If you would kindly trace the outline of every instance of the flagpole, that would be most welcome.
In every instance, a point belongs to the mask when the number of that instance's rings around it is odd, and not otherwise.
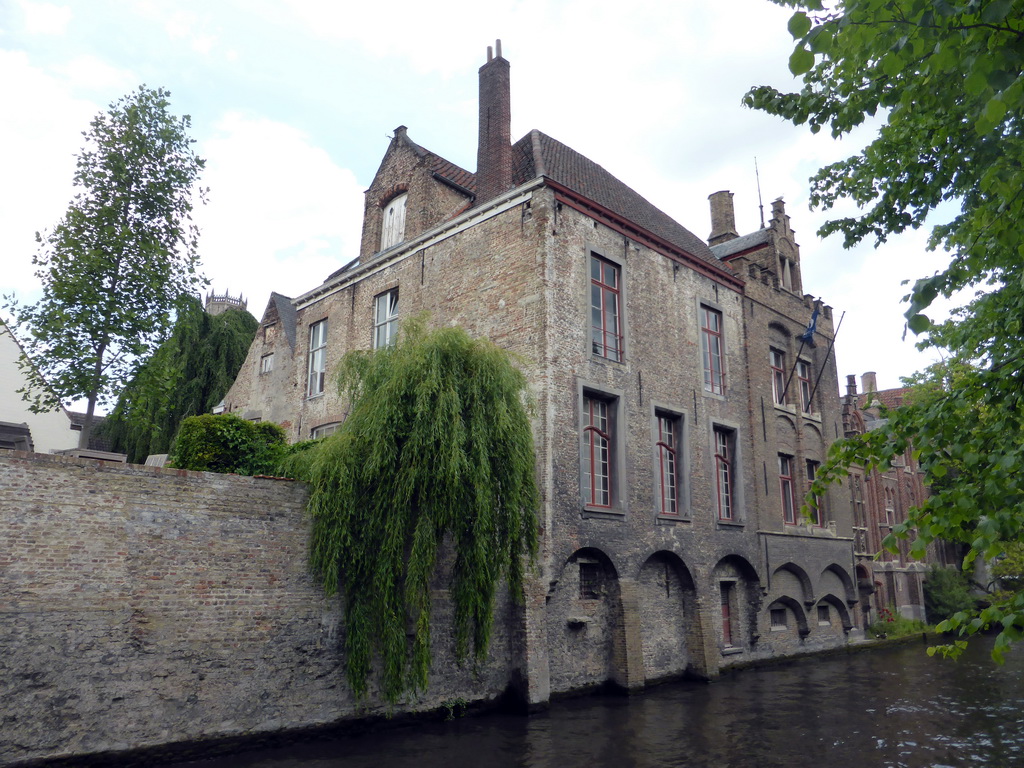
[[[782,403],[786,403],[786,397],[792,379],[795,372],[798,360],[806,344],[806,339],[801,336],[801,344],[788,377],[781,397]]]
[[[827,350],[826,355],[823,361],[809,399],[813,403],[813,397],[817,389],[823,374],[826,369],[826,365],[828,357],[832,350],[837,336],[845,316],[845,312],[844,310],[835,329]]]

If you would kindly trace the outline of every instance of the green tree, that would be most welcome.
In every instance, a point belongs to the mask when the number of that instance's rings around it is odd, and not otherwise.
[[[852,461],[883,466],[912,443],[932,481],[933,495],[894,532],[903,538],[916,528],[912,552],[922,556],[927,543],[938,537],[968,544],[967,564],[980,555],[992,562],[1024,534],[1024,234],[1020,226],[1024,213],[1024,0],[841,0],[825,9],[821,0],[775,0],[796,9],[788,24],[796,43],[789,68],[804,81],[799,93],[783,93],[769,87],[755,87],[743,99],[748,105],[840,137],[874,114],[885,119],[875,138],[857,154],[821,169],[811,180],[811,203],[829,210],[839,200],[850,199],[860,207],[860,215],[838,218],[825,224],[818,234],[843,233],[847,247],[870,237],[880,244],[893,234],[921,226],[942,202],[960,209],[950,220],[937,223],[931,229],[930,247],[948,252],[950,262],[942,272],[917,279],[908,297],[907,326],[921,337],[918,346],[938,348],[958,368],[955,378],[938,371],[922,373],[916,380],[930,383],[932,395],[890,413],[887,425],[850,442],[838,444],[820,480],[841,475]],[[1024,632],[1024,594],[998,600],[979,615],[959,611],[941,627],[969,634],[988,626],[1001,627],[994,653],[997,658]],[[935,322],[924,313],[937,296],[951,298],[966,288],[974,296],[945,322]]]
[[[33,258],[44,296],[34,305],[22,306],[11,296],[6,301],[17,325],[27,326],[26,352],[39,368],[23,396],[37,412],[53,410],[60,401],[87,399],[87,415],[79,446],[87,446],[96,405],[110,403],[120,387],[164,339],[180,299],[205,283],[198,274],[197,229],[191,222],[194,186],[205,163],[193,153],[189,116],[177,118],[169,112],[168,92],[140,87],[94,118],[84,136],[87,143],[78,156],[74,184],[79,190],[53,231],[36,236],[41,248]],[[34,369],[26,364],[23,369],[31,375]]]
[[[141,462],[150,454],[167,452],[183,418],[210,412],[226,394],[246,357],[259,323],[248,311],[232,308],[217,315],[208,314],[199,300],[190,296],[183,298],[170,336],[142,366],[121,393],[103,428],[114,450],[126,453],[130,462]]]
[[[405,691],[425,688],[431,657],[431,587],[434,577],[446,580],[453,605],[457,657],[465,659],[471,641],[477,660],[485,655],[490,637],[496,591],[503,580],[514,599],[521,595],[525,556],[532,556],[536,549],[538,497],[531,427],[526,406],[527,383],[506,352],[486,340],[473,340],[460,328],[427,329],[421,317],[403,325],[399,344],[370,353],[350,352],[341,363],[341,385],[351,404],[348,417],[335,434],[293,454],[284,470],[308,482],[313,526],[310,562],[328,594],[343,593],[348,679],[357,696],[365,696],[374,656],[381,660],[381,691],[386,701],[395,702]],[[411,644],[406,632],[414,626]]]

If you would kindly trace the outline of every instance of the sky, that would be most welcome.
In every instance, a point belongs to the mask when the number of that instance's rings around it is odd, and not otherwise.
[[[369,186],[396,127],[405,124],[413,141],[469,170],[476,168],[477,70],[497,38],[511,64],[513,141],[536,127],[599,163],[700,237],[710,234],[709,193],[731,189],[741,235],[760,227],[756,165],[767,219],[773,199],[783,197],[801,248],[803,287],[845,316],[835,344],[839,376],[877,371],[879,389],[889,388],[935,359],[914,349],[911,333],[903,340],[903,280],[931,275],[945,265],[943,254],[926,251],[926,230],[906,233],[875,249],[871,243],[844,251],[840,236],[818,239],[816,229],[839,212],[809,211],[809,177],[820,167],[855,153],[872,137],[877,121],[838,141],[741,106],[742,95],[755,84],[794,90],[799,86],[786,69],[792,42],[785,26],[790,12],[765,0],[678,0],[506,0],[498,7],[458,0],[347,3],[323,0],[76,0],[51,2],[0,0],[0,293],[31,303],[41,295],[34,272],[35,232],[53,228],[72,200],[75,157],[91,118],[140,85],[169,89],[172,112],[190,115],[195,148],[206,161],[207,204],[196,209],[203,269],[213,291],[244,295],[258,319],[272,290],[294,297],[318,285],[328,274],[358,255],[364,190]]]

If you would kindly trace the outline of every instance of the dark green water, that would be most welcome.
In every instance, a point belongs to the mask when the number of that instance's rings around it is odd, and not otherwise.
[[[976,642],[958,663],[927,657],[922,644],[815,659],[735,673],[710,684],[672,684],[633,697],[595,696],[554,703],[548,713],[528,718],[494,714],[392,729],[356,737],[330,739],[180,765],[195,768],[455,768],[470,766],[542,768],[613,767],[817,768],[823,766],[846,768],[945,766],[1024,767],[1024,648],[1017,648],[1002,667],[990,660],[988,643]]]

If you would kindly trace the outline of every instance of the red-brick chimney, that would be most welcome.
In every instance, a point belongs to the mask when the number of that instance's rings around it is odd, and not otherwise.
[[[494,53],[491,47],[487,48],[487,63],[479,69],[479,134],[476,179],[476,204],[483,203],[510,189],[512,185],[512,158],[510,112],[510,64],[501,56],[501,41],[497,39]]]

